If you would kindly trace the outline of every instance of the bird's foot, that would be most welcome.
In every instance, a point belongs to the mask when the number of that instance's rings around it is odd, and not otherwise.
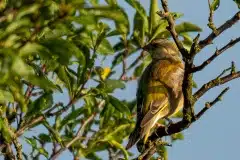
[[[173,121],[171,119],[167,118],[165,118],[168,122],[168,123],[165,127],[165,131],[168,135],[168,129],[171,124],[173,124]]]

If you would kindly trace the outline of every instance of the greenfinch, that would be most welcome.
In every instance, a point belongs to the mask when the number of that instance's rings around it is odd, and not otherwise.
[[[152,58],[152,62],[147,66],[142,75],[140,79],[138,84],[137,95],[137,116],[136,125],[134,131],[130,135],[128,143],[126,147],[128,149],[132,147],[138,140],[142,139],[145,144],[152,131],[159,119],[166,119],[170,117],[182,109],[184,100],[182,90],[182,84],[184,73],[184,64],[181,57],[180,53],[175,43],[169,40],[165,39],[155,39],[150,43],[142,48],[146,51],[150,53]]]

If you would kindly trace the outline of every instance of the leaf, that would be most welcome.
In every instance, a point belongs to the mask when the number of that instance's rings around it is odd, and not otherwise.
[[[240,0],[233,0],[237,5],[240,10]]]
[[[201,32],[202,30],[201,28],[196,25],[189,22],[183,22],[175,26],[176,32],[179,34],[187,32]],[[169,31],[164,31],[166,32],[161,33],[161,37],[165,37],[165,38],[170,36],[170,35]]]
[[[33,138],[31,138],[25,137],[25,141],[32,146],[33,149],[37,149],[37,140]]]
[[[25,7],[21,7],[23,8],[19,11],[18,12],[17,16],[16,17],[17,20],[22,18],[23,17],[27,15],[36,13],[38,10],[40,6],[39,4],[35,4]]]
[[[52,93],[48,92],[46,93],[45,93],[37,99],[31,104],[30,105],[28,109],[28,111],[26,115],[26,117],[33,116],[39,113],[44,110],[49,108],[52,107],[53,103],[53,98]]]
[[[97,6],[99,4],[99,0],[89,0],[89,1],[93,6]]]
[[[115,110],[113,106],[111,104],[107,104],[103,109],[100,114],[101,119],[100,120],[100,128],[102,128],[106,127],[105,125],[107,124],[114,113],[114,109]]]
[[[67,67],[63,66],[61,66],[55,71],[57,74],[59,79],[64,82],[64,84],[67,88],[69,92],[69,93],[72,97],[73,94],[74,84],[76,84],[76,80],[74,76],[69,72]]]
[[[59,90],[57,91],[62,92],[61,88],[59,88],[59,86],[54,84],[52,81],[51,81],[44,75],[39,76],[35,75],[30,75],[24,78],[31,83],[31,84],[35,86],[39,86],[42,90],[43,89],[48,92],[54,90]]]
[[[11,93],[11,92],[4,90],[0,89],[0,103],[12,102],[13,103],[14,102],[14,98],[12,94]]]
[[[19,51],[19,55],[20,57],[24,57],[32,55],[37,54],[43,58],[47,59],[51,58],[51,54],[47,48],[41,45],[36,43],[29,42],[27,43],[22,47],[21,47]]]
[[[114,140],[110,140],[112,141],[108,141],[111,145],[119,149],[123,152],[125,160],[126,159],[127,160],[128,158],[128,152],[127,151],[121,144]]]
[[[150,15],[149,13],[150,17],[150,18],[149,30],[150,36],[155,29],[156,31],[157,26],[158,27],[160,20],[160,16],[156,13],[159,9],[158,2],[158,0],[151,0],[150,9]]]
[[[127,34],[129,31],[129,24],[127,15],[124,11],[124,10],[118,7],[106,6],[100,6],[96,7],[90,8],[85,8],[85,9],[80,12],[82,12],[87,15],[93,15],[93,16],[101,18],[105,18],[113,20],[117,29],[120,33]]]
[[[144,8],[141,4],[139,4],[141,3],[135,0],[124,0],[129,4],[135,9],[136,9],[137,12],[141,17],[143,19],[144,23],[142,27],[144,27],[146,31],[147,30],[148,32],[148,20],[145,9]]]
[[[219,8],[220,4],[220,0],[213,0],[212,4],[210,6],[211,10],[215,11],[216,10]]]
[[[12,67],[12,71],[16,72],[18,75],[25,77],[31,75],[35,74],[34,73],[33,69],[28,65],[25,63],[21,57],[16,56],[13,62]]]
[[[54,56],[53,58],[59,62],[60,64],[64,65],[68,65],[68,63],[70,59],[73,55],[80,59],[84,57],[82,52],[76,45],[72,43],[68,40],[61,39],[55,38],[53,39],[42,40],[40,43],[41,44],[47,48]],[[84,61],[83,58],[82,61]]]
[[[97,52],[103,55],[107,55],[115,53],[114,52],[114,51],[111,44],[110,43],[107,39],[103,39],[97,49]]]
[[[167,28],[168,24],[166,20],[161,20],[160,19],[159,24],[155,29],[156,30],[151,31],[153,32],[152,35],[152,36],[149,41],[150,42],[154,39],[161,33],[166,31],[166,26]],[[161,38],[163,38],[162,36]]]
[[[39,153],[43,155],[47,158],[48,158],[48,152],[43,148],[39,148],[37,149]]]
[[[148,32],[148,18],[146,14],[146,12],[144,8],[138,1],[134,0],[124,0],[135,9],[136,9],[136,12],[134,18],[134,33],[133,33],[135,37],[138,41],[138,43],[141,45],[139,46],[143,46],[144,43],[145,33]]]
[[[200,32],[203,30],[201,28],[196,25],[189,22],[182,22],[182,23],[176,26],[176,29],[177,33],[188,32]]]
[[[117,5],[117,0],[105,0],[110,6],[114,6]]]
[[[118,89],[123,89],[125,88],[125,84],[120,80],[110,79],[106,79],[102,84],[101,83],[99,87],[98,85],[98,88],[102,88],[104,91],[108,93],[112,93],[115,89],[120,88]]]
[[[11,23],[8,25],[6,30],[5,33],[10,34],[15,33],[13,32],[23,27],[31,27],[31,23],[32,24],[30,20],[27,18],[21,18],[23,19],[16,20]]]
[[[7,120],[3,119],[5,118],[0,117],[0,131],[2,132],[0,132],[2,136],[7,143],[10,143],[12,141],[12,137],[10,128],[9,128]]]
[[[151,56],[149,55],[147,56],[146,56],[143,62],[144,63],[142,63],[138,66],[135,68],[133,75],[136,77],[138,77],[142,75],[144,69],[150,64],[151,60]]]
[[[38,135],[38,138],[42,141],[40,142],[48,143],[52,142],[51,138],[48,134],[42,133]]]
[[[86,108],[83,107],[79,108],[73,111],[66,116],[65,116],[61,122],[61,126],[59,130],[61,130],[61,128],[62,128],[67,124],[72,122],[70,121],[73,121],[77,119],[77,117],[78,117],[82,114],[84,114],[82,113],[86,110],[84,109]]]
[[[51,126],[50,125],[47,121],[44,121],[43,124],[48,130],[51,134],[54,140],[60,144],[62,147],[63,145],[63,143],[60,133],[57,131]]]
[[[184,139],[184,135],[181,133],[176,133],[171,135],[171,140],[174,141],[179,140],[183,140]]]
[[[136,12],[134,18],[134,28],[133,35],[135,40],[137,40],[137,45],[141,47],[142,45],[143,47],[145,35],[145,31],[146,31],[144,27],[143,28],[144,23],[143,25],[144,22],[140,16],[139,13]]]
[[[130,110],[129,109],[126,105],[116,98],[110,95],[109,96],[109,101],[119,112],[128,114],[129,115],[130,114]]]

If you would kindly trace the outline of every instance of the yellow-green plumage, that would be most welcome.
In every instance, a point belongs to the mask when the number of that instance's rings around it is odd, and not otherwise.
[[[128,144],[126,148],[129,148],[133,145],[140,139],[144,139],[144,143],[146,142],[151,132],[151,129],[155,126],[156,122],[160,119],[169,117],[181,109],[183,105],[182,83],[184,71],[184,66],[179,54],[178,50],[173,42],[166,40],[159,39],[153,41],[148,48],[148,50],[151,54],[153,60],[149,66],[145,70],[139,82],[137,94],[137,121],[135,129],[130,136]]]

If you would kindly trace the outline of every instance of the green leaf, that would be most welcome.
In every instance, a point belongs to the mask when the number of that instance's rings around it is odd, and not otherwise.
[[[43,124],[48,130],[51,134],[54,140],[57,142],[62,146],[63,146],[63,144],[62,141],[63,143],[61,136],[59,132],[57,131],[51,126],[50,125],[47,121],[44,121]]]
[[[78,117],[82,114],[84,114],[82,113],[86,110],[84,109],[86,108],[83,107],[79,108],[73,111],[66,116],[65,116],[61,122],[61,126],[60,131],[62,127],[63,128],[66,124],[70,123],[75,120],[78,118],[76,117]]]
[[[150,18],[149,30],[150,36],[155,29],[156,31],[157,26],[159,25],[160,17],[156,12],[159,11],[158,0],[151,0],[150,9],[150,15],[149,13],[150,17]]]
[[[154,32],[152,34],[152,38],[151,36],[149,41],[150,42],[154,39],[161,33],[166,31],[166,26],[167,28],[168,24],[166,20],[161,20],[160,19],[159,24],[152,32]],[[163,38],[165,37],[160,37]]]
[[[179,140],[183,140],[184,139],[184,135],[181,133],[176,133],[172,135],[171,136],[171,140],[174,141]]]
[[[93,6],[97,6],[99,4],[99,0],[89,0],[89,1]]]
[[[14,102],[14,98],[12,94],[11,93],[11,92],[4,90],[0,89],[0,103],[13,102]]]
[[[43,148],[39,148],[37,149],[39,153],[43,155],[47,158],[48,158],[48,152]]]
[[[138,66],[135,68],[133,75],[136,77],[137,77],[141,76],[145,68],[150,64],[151,60],[151,56],[149,55],[147,56],[146,56],[143,62],[144,63],[142,63]]]
[[[101,117],[100,122],[100,128],[106,127],[105,125],[107,124],[114,113],[114,109],[115,110],[113,106],[111,104],[107,104],[103,109],[100,114]]]
[[[233,0],[237,5],[240,10],[240,0]]]
[[[139,2],[135,0],[124,0],[129,4],[135,9],[136,9],[137,12],[143,20],[144,22],[142,27],[144,27],[147,32],[148,30],[148,20],[145,9],[144,8],[140,3],[141,2]]]
[[[127,15],[124,10],[118,7],[106,6],[97,6],[99,7],[90,8],[86,8],[83,10],[82,11],[84,15],[92,15],[96,17],[102,18],[106,18],[109,19],[114,20],[115,24],[115,25],[117,29],[120,33],[127,34],[129,31],[129,24]]]
[[[31,104],[29,106],[28,111],[26,115],[26,117],[33,116],[39,113],[44,110],[49,108],[52,107],[53,103],[53,98],[52,93],[46,92],[48,93],[45,93],[37,99]]]
[[[148,31],[148,18],[146,14],[146,12],[144,8],[138,1],[134,0],[126,0],[127,3],[131,5],[135,10],[136,8],[136,12],[134,18],[134,30],[133,34],[138,41],[138,43],[141,45],[139,46],[143,46],[144,43],[145,33],[149,32]]]
[[[60,89],[58,85],[56,85],[51,81],[44,75],[39,76],[35,75],[30,75],[24,78],[31,83],[31,84],[35,86],[39,86],[40,88],[46,90],[46,91],[59,90],[57,91],[62,92],[61,87]]]
[[[38,138],[42,141],[40,142],[48,143],[52,142],[51,138],[48,134],[42,133],[38,135]]]
[[[54,39],[42,40],[40,43],[48,49],[54,56],[53,58],[59,62],[60,64],[64,65],[68,65],[68,63],[70,59],[73,55],[80,59],[82,58],[84,54],[82,52],[76,45],[72,43],[68,40],[60,39],[56,39],[56,38]]]
[[[37,149],[37,140],[33,138],[31,138],[25,137],[25,141],[32,146],[33,149]]]
[[[7,26],[6,33],[11,34],[15,31],[23,27],[31,27],[31,23],[32,24],[30,20],[27,18],[21,18],[23,19],[16,20],[11,23]]]
[[[98,85],[98,88],[102,88],[104,91],[108,93],[112,93],[115,89],[120,88],[118,89],[123,89],[125,88],[125,84],[120,80],[110,79],[106,79],[102,84],[101,83],[99,87]]]
[[[19,55],[20,57],[24,57],[32,55],[37,54],[43,58],[47,59],[51,58],[51,55],[48,49],[45,47],[41,45],[36,43],[29,42],[27,43],[22,47],[21,47],[19,51]]]
[[[107,142],[111,143],[110,144],[119,149],[123,152],[125,160],[126,159],[127,160],[128,158],[128,152],[127,151],[121,144],[114,140],[112,140]]]
[[[7,120],[1,117],[0,118],[0,128],[1,134],[4,139],[7,143],[10,143],[12,139],[11,131],[8,125],[8,124]]]
[[[34,70],[28,65],[25,63],[21,57],[16,56],[13,62],[12,67],[12,71],[16,72],[17,74],[23,77],[30,76],[28,75],[32,75],[34,74]]]
[[[63,66],[60,66],[56,71],[57,74],[59,79],[64,82],[64,84],[68,89],[70,95],[73,96],[73,88],[75,83],[76,85],[76,80],[72,73],[70,72],[69,72],[67,67]]]
[[[189,22],[183,22],[177,25],[176,26],[175,28],[177,33],[179,34],[187,32],[201,32],[202,30],[201,28],[196,25]],[[170,33],[167,31],[164,32],[160,34],[162,36],[160,37],[165,37],[165,38],[170,36]]]
[[[128,107],[122,102],[116,98],[110,95],[109,96],[109,101],[119,112],[128,114],[129,116],[130,112],[130,111]]]
[[[212,4],[210,6],[211,10],[215,11],[216,10],[219,8],[220,4],[220,0],[213,0]]]
[[[114,52],[114,51],[111,44],[110,43],[107,39],[103,39],[97,49],[97,52],[101,54],[106,55],[113,54]]]
[[[117,0],[105,0],[110,6],[114,6],[117,5]]]
[[[37,12],[40,6],[39,4],[34,4],[26,7],[22,7],[22,8],[18,13],[16,17],[16,19],[20,19],[25,16],[31,14],[33,14]]]

